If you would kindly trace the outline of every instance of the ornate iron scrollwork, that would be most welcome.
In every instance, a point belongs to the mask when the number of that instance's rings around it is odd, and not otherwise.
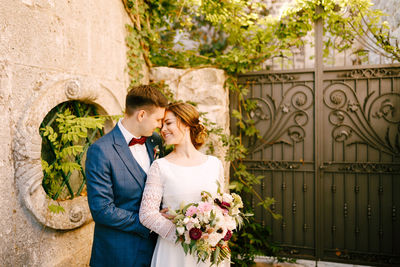
[[[344,74],[339,75],[339,77],[359,78],[375,78],[391,76],[395,76],[399,74],[400,73],[392,70],[379,68],[369,68],[367,69],[354,69]]]
[[[296,76],[285,74],[287,73],[274,73],[270,74],[267,74],[259,75],[251,77],[246,77],[245,81],[248,83],[269,83],[286,82],[296,80],[297,78]]]
[[[302,162],[298,161],[299,162],[293,161],[249,161],[249,167],[249,168],[254,169],[259,169],[278,170],[293,170],[301,168]],[[244,161],[244,162],[248,162],[248,161]]]
[[[295,85],[286,91],[279,105],[276,105],[274,100],[268,95],[264,98],[249,98],[249,100],[257,101],[257,108],[249,114],[255,122],[256,128],[259,124],[264,126],[259,128],[266,129],[261,132],[262,140],[260,141],[255,140],[252,145],[254,150],[259,147],[279,143],[284,143],[290,145],[303,141],[306,134],[304,127],[309,121],[309,116],[306,111],[313,107],[313,92],[311,88],[302,84],[300,85]],[[286,134],[291,141],[287,141],[282,138]]]
[[[395,92],[386,93],[375,96],[375,91],[371,92],[364,100],[364,104],[361,104],[355,92],[349,85],[342,83],[335,83],[328,86],[324,92],[324,102],[327,107],[332,110],[328,116],[329,123],[334,126],[332,132],[332,138],[337,142],[345,142],[349,145],[360,143],[366,144],[379,150],[395,156],[400,156],[400,94]]]
[[[399,173],[400,171],[400,165],[393,164],[377,163],[372,163],[368,162],[362,163],[356,163],[355,162],[351,163],[343,164],[343,166],[336,168],[340,171],[358,172],[379,173]]]

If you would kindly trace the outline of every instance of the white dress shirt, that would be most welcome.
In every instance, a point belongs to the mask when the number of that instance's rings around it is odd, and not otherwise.
[[[134,145],[129,147],[132,154],[135,159],[143,170],[147,173],[150,167],[150,159],[147,151],[146,144],[136,144]],[[122,133],[128,145],[132,138],[139,138],[141,137],[136,137],[129,132],[122,124],[122,117],[118,122],[118,126]]]

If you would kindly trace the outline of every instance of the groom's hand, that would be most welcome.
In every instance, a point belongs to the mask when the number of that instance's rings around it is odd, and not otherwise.
[[[165,209],[161,209],[160,212],[162,216],[170,220],[172,220],[176,217],[174,215],[168,214],[169,209],[167,208],[163,208]]]

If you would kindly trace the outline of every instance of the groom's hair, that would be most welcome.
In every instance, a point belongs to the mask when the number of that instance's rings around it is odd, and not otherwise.
[[[126,113],[131,116],[136,110],[141,109],[151,109],[154,107],[166,107],[168,104],[168,100],[161,91],[156,85],[141,85],[135,86],[130,87],[128,93],[126,97]]]

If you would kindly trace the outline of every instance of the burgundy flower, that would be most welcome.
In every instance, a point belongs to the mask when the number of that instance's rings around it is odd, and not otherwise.
[[[221,208],[226,209],[230,208],[231,207],[230,203],[229,203],[222,201],[220,205]]]
[[[200,229],[196,228],[192,228],[191,230],[190,228],[189,234],[190,238],[194,240],[196,240],[200,239],[202,235],[202,231]]]
[[[228,207],[229,209],[231,206],[230,204],[224,201],[221,202],[219,199],[215,199],[214,202],[222,209],[228,211]]]
[[[228,230],[224,238],[222,239],[225,241],[231,240],[230,239],[232,236],[232,232],[229,230]]]

